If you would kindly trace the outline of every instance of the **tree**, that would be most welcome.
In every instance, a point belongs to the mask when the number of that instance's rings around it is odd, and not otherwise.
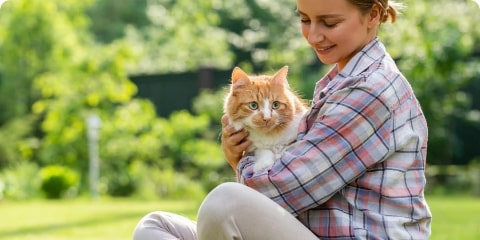
[[[55,163],[67,165],[85,173],[87,154],[85,131],[85,118],[94,111],[103,119],[101,155],[106,167],[113,174],[127,174],[134,162],[182,172],[198,180],[221,168],[218,145],[214,143],[218,128],[218,106],[207,96],[196,106],[196,115],[184,112],[174,114],[168,119],[157,118],[150,101],[135,99],[136,87],[128,78],[130,74],[176,72],[197,70],[203,67],[226,69],[239,65],[251,72],[269,72],[284,65],[290,65],[289,82],[310,99],[314,84],[329,67],[320,64],[300,33],[294,2],[289,0],[273,1],[167,0],[127,1],[121,7],[115,0],[59,1],[17,0],[5,2],[0,11],[0,119],[0,168],[19,160],[28,160],[44,165]],[[382,26],[379,33],[402,71],[410,81],[421,103],[430,127],[428,162],[434,164],[466,163],[479,154],[473,138],[480,134],[479,55],[480,30],[474,25],[480,20],[477,8],[472,1],[449,2],[444,0],[433,3],[405,0],[407,7],[395,25]],[[198,174],[193,169],[203,169],[207,174]],[[181,138],[173,133],[186,135]],[[209,106],[208,112],[201,106]],[[184,121],[183,125],[174,123]],[[114,17],[110,18],[110,9]]]
[[[17,162],[23,158],[33,158],[32,148],[36,148],[38,142],[31,136],[38,131],[38,118],[30,116],[32,104],[40,98],[41,93],[33,87],[36,78],[44,74],[48,74],[54,71],[61,71],[76,63],[83,53],[78,44],[82,36],[81,27],[85,25],[86,19],[77,13],[88,4],[88,1],[62,1],[57,3],[50,1],[19,1],[6,2],[0,10],[0,60],[0,109],[0,130],[4,135],[0,148],[4,147],[4,152],[12,153],[0,156],[2,164],[10,162]],[[78,26],[80,29],[75,29],[71,26]]]
[[[22,76],[22,83],[30,90],[24,94],[30,97],[30,101],[13,100],[12,105],[25,107],[24,113],[20,112],[15,118],[22,119],[34,115],[34,131],[19,131],[17,139],[12,144],[17,152],[22,142],[35,144],[23,144],[23,150],[31,153],[26,160],[34,161],[42,166],[57,164],[70,167],[80,172],[84,177],[87,173],[88,161],[85,119],[92,113],[98,114],[102,120],[100,157],[103,159],[101,167],[104,178],[113,194],[131,194],[135,186],[129,169],[132,163],[142,162],[148,166],[154,166],[165,169],[176,169],[198,179],[203,177],[191,169],[193,165],[213,172],[218,166],[218,162],[222,163],[218,146],[215,142],[206,138],[201,138],[199,134],[208,128],[208,118],[183,114],[183,118],[174,118],[172,123],[156,116],[153,105],[149,101],[135,98],[136,87],[128,78],[126,67],[130,61],[135,61],[130,43],[119,39],[106,45],[95,41],[88,31],[88,21],[80,21],[86,18],[85,11],[79,11],[75,6],[86,9],[87,5],[75,5],[76,1],[68,2],[62,1],[18,0],[7,6],[8,12],[0,23],[0,39],[3,44],[0,49],[3,59],[1,70],[10,82]],[[7,129],[25,126],[21,124],[6,124]],[[23,61],[23,53],[27,53],[27,61],[21,65],[16,64]],[[185,139],[178,136],[180,129],[185,132]],[[31,32],[36,33],[36,37],[24,38]],[[13,89],[1,86],[2,92]],[[25,42],[14,47],[14,41]],[[19,21],[31,17],[32,21]],[[214,157],[210,161],[206,161],[206,157]],[[0,135],[9,132],[0,130]],[[20,155],[8,154],[14,158]],[[30,70],[22,72],[22,67]],[[25,141],[28,139],[35,139],[38,141]],[[174,146],[172,139],[178,140]],[[187,123],[179,120],[189,119]],[[10,159],[11,163],[18,159]]]
[[[299,21],[294,12],[296,3],[287,0],[277,1],[224,1],[206,0],[193,2],[160,0],[147,3],[147,15],[153,25],[140,28],[127,27],[127,39],[133,43],[140,43],[138,54],[142,60],[131,68],[130,72],[160,72],[194,70],[206,65],[218,68],[230,68],[234,65],[240,65],[251,72],[266,72],[284,65],[290,65],[289,80],[295,88],[300,90],[306,98],[310,98],[314,84],[329,67],[321,65],[300,34],[299,26],[295,22]],[[478,55],[479,30],[475,26],[479,16],[477,7],[474,2],[468,0],[452,3],[447,1],[423,2],[404,0],[405,8],[394,25],[387,24],[381,27],[379,33],[402,71],[410,81],[422,105],[429,124],[430,134],[429,163],[447,164],[457,162],[466,163],[471,158],[475,157],[475,153],[465,153],[469,140],[464,138],[468,135],[458,133],[467,127],[478,131],[479,116],[478,108],[473,105],[478,97],[470,91],[478,79]]]
[[[87,14],[91,22],[89,29],[92,33],[97,41],[107,44],[124,37],[126,32],[126,27],[132,26],[132,27],[141,29],[143,27],[147,26],[152,23],[148,20],[146,8],[149,1],[145,0],[123,0],[120,5],[118,1],[106,0],[95,0],[95,4],[92,4],[87,10]]]
[[[472,103],[479,96],[469,91],[467,86],[473,86],[475,81],[479,82],[480,70],[480,46],[476,43],[480,42],[480,30],[475,24],[480,21],[478,10],[472,1],[451,2],[447,1],[438,1],[434,3],[408,0],[406,7],[395,26],[385,26],[382,30],[382,36],[385,40],[391,53],[398,63],[399,67],[405,74],[410,81],[422,106],[429,125],[429,140],[428,163],[439,164],[467,163],[470,159],[465,159],[464,145],[474,139],[462,139],[457,131],[460,125],[468,123],[475,123],[471,126],[480,126],[479,108],[473,108]],[[480,132],[479,127],[470,130]]]
[[[59,5],[53,2],[29,1],[9,1],[3,5],[0,14],[0,19],[2,23],[0,27],[0,70],[0,109],[0,126],[10,119],[29,113],[31,104],[38,98],[38,93],[32,87],[33,79],[38,75],[67,66],[64,60],[75,61],[76,57],[72,50],[78,43],[80,33],[73,33],[74,29],[69,29],[69,25],[82,26],[86,19],[80,17],[70,18],[69,14],[73,15],[77,9],[81,9],[89,2],[65,1]]]
[[[149,1],[147,8],[147,15],[151,24],[140,29],[128,26],[126,28],[126,37],[127,41],[136,46],[135,51],[140,57],[140,61],[128,68],[131,74],[149,73],[180,72],[192,70],[196,70],[202,67],[207,67],[228,68],[232,63],[232,56],[228,49],[227,41],[228,37],[227,33],[222,29],[217,27],[220,19],[216,11],[211,11],[216,8],[220,1],[205,0],[201,1],[177,0],[178,1],[161,0]]]

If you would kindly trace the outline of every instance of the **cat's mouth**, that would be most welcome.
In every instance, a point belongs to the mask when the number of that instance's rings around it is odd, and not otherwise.
[[[256,128],[261,131],[264,132],[269,132],[275,129],[276,125],[277,124],[270,123],[267,123],[263,124],[258,124]]]

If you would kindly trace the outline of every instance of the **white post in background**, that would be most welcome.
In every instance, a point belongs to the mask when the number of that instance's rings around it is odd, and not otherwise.
[[[88,146],[89,148],[89,179],[90,193],[92,198],[97,200],[98,196],[98,192],[99,170],[99,149],[98,144],[99,136],[99,132],[101,125],[101,119],[95,114],[91,114],[87,119],[86,123],[87,123]]]

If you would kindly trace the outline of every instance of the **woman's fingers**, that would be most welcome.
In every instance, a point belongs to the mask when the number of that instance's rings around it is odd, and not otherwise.
[[[231,165],[234,170],[243,155],[243,152],[247,150],[251,143],[247,138],[249,133],[244,129],[237,131],[229,124],[228,116],[224,115],[221,120],[222,124],[222,138],[221,136],[222,149],[226,158],[227,162]]]

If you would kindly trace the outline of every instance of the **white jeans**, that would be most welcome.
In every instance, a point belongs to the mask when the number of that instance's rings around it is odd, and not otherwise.
[[[305,240],[317,240],[318,238],[307,228],[294,217],[274,202],[260,193],[250,188],[238,183],[225,183],[220,185],[210,192],[205,199],[200,207],[198,214],[198,223],[178,215],[164,212],[154,212],[147,215],[138,223],[134,233],[134,240],[172,240],[176,239],[189,240],[229,240],[233,239],[238,240],[294,240],[298,239]]]

